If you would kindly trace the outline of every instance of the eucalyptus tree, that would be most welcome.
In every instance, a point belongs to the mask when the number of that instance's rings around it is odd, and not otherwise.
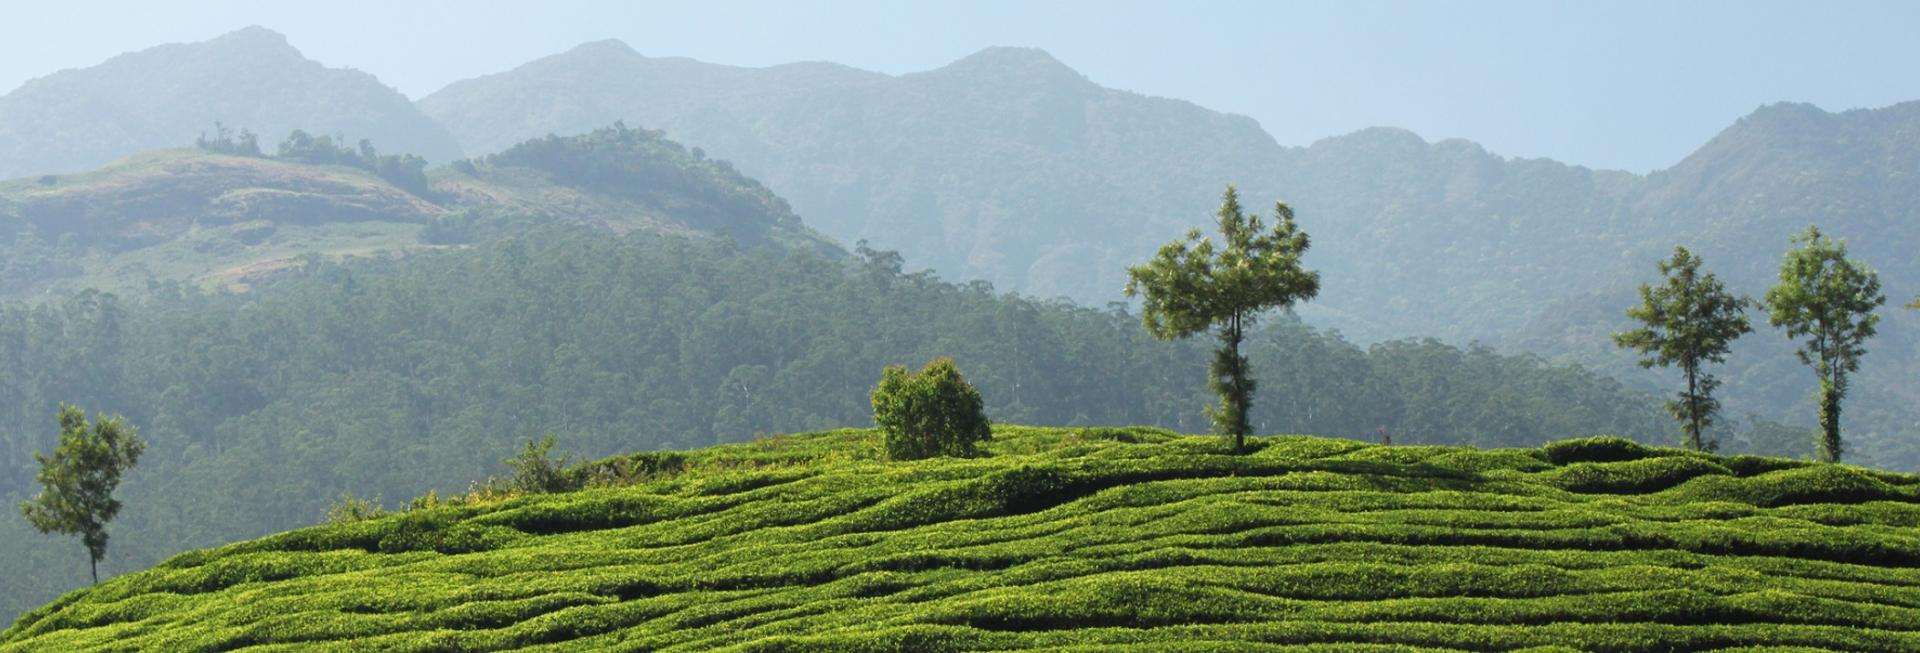
[[[1249,428],[1249,410],[1256,383],[1240,350],[1248,331],[1262,312],[1314,298],[1319,290],[1319,273],[1305,269],[1301,259],[1310,246],[1309,236],[1297,226],[1292,209],[1283,202],[1276,202],[1273,228],[1269,232],[1258,214],[1248,215],[1241,209],[1236,188],[1227,186],[1217,217],[1223,244],[1218,247],[1198,229],[1188,231],[1185,238],[1165,244],[1148,264],[1131,267],[1125,291],[1128,297],[1144,295],[1142,323],[1157,339],[1174,340],[1214,328],[1221,342],[1209,371],[1209,385],[1221,401],[1208,411],[1217,433],[1231,437],[1234,451],[1243,451]]]

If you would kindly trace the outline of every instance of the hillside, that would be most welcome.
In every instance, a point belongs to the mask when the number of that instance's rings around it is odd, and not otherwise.
[[[419,101],[422,110],[450,125],[468,149],[482,152],[520,135],[563,133],[622,117],[664,129],[679,140],[724,154],[789,199],[824,232],[847,242],[862,238],[954,279],[985,279],[1000,288],[1100,305],[1118,299],[1126,270],[1190,227],[1208,225],[1222,184],[1234,181],[1255,208],[1278,198],[1291,204],[1314,241],[1306,263],[1322,273],[1322,293],[1298,310],[1306,322],[1364,343],[1420,335],[1528,352],[1606,370],[1641,391],[1672,393],[1671,375],[1641,371],[1607,337],[1624,327],[1635,288],[1677,244],[1687,245],[1739,294],[1764,295],[1791,236],[1812,222],[1852,245],[1852,253],[1878,269],[1894,306],[1920,295],[1920,266],[1910,252],[1919,238],[1920,102],[1834,113],[1801,103],[1761,106],[1669,169],[1643,175],[1503,156],[1461,139],[1430,142],[1404,129],[1372,128],[1299,147],[1277,145],[1254,121],[1181,102],[1105,88],[1037,49],[992,48],[928,72],[891,76],[817,63],[749,69],[642,55],[617,42],[598,42],[493,75],[455,83]],[[1911,380],[1920,356],[1920,314],[1889,308],[1855,387],[1848,426],[1863,437],[1863,462],[1905,469],[1919,468],[1920,385]],[[1814,376],[1795,363],[1786,339],[1765,328],[1739,343],[1722,392],[1730,417],[1812,424]]]
[[[395,151],[412,152],[442,163],[462,156],[459,145],[445,128],[416,109],[410,100],[366,72],[326,67],[303,56],[279,34],[256,25],[205,42],[162,45],[118,56],[90,68],[63,70],[30,81],[0,97],[0,178],[89,170],[139,151],[191,143],[196,134],[212,130],[215,121],[260,133],[263,141],[276,142],[295,128],[321,134],[345,134],[351,142],[365,137]]]
[[[508,236],[552,223],[588,225],[614,233],[634,231],[729,238],[744,246],[771,246],[840,254],[839,246],[805,227],[784,201],[721,161],[704,159],[653,132],[618,127],[573,137],[538,140],[483,159],[433,171],[425,191],[404,189],[366,169],[192,150],[160,150],[141,153],[88,173],[22,178],[0,184],[0,295],[23,296],[96,288],[110,290],[146,287],[150,281],[178,281],[209,288],[243,288],[301,263],[306,258],[381,257]]]
[[[1700,455],[1601,438],[1520,450],[1383,446],[1293,435],[1255,439],[1251,456],[1221,456],[1217,440],[1148,429],[1036,429],[1000,426],[984,457],[900,463],[878,461],[878,434],[848,429],[689,452],[615,457],[580,468],[600,488],[556,495],[470,496],[392,516],[309,528],[177,556],[151,569],[79,590],[23,617],[0,637],[0,651],[141,649],[466,650],[959,650],[1147,646],[1226,650],[1608,650],[1796,650],[1909,651],[1919,647],[1920,477],[1775,459]]]
[[[1009,422],[1066,425],[1139,424],[1202,430],[1210,341],[1158,342],[1140,328],[1138,316],[996,293],[904,271],[885,252],[845,258],[641,232],[616,237],[597,227],[555,225],[464,247],[421,251],[404,258],[304,261],[246,293],[204,293],[168,286],[122,299],[90,293],[0,304],[0,505],[14,505],[34,492],[34,451],[51,451],[58,431],[52,407],[62,402],[123,414],[150,444],[149,454],[127,478],[103,576],[145,568],[177,553],[310,524],[343,491],[386,499],[464,491],[527,438],[553,433],[567,450],[594,457],[642,449],[691,449],[784,433],[867,423],[873,413],[869,395],[883,367],[951,355],[981,390],[989,416]],[[1384,424],[1399,443],[1534,446],[1546,440],[1611,432],[1654,441],[1673,428],[1653,398],[1576,367],[1428,341],[1400,341],[1363,348],[1277,316],[1249,335],[1246,351],[1261,382],[1251,415],[1258,430],[1371,437]],[[73,549],[14,518],[0,520],[0,623],[87,582],[86,566],[69,565]]]
[[[1125,270],[1189,227],[1206,224],[1222,184],[1235,183],[1259,204],[1281,198],[1294,206],[1317,244],[1308,261],[1323,271],[1326,293],[1302,310],[1308,320],[1367,342],[1416,335],[1507,345],[1533,321],[1561,313],[1546,307],[1571,295],[1630,286],[1678,242],[1728,264],[1731,280],[1756,284],[1769,280],[1787,236],[1811,222],[1861,242],[1861,253],[1903,284],[1920,285],[1920,272],[1899,249],[1919,236],[1920,187],[1906,182],[1920,163],[1920,102],[1834,114],[1806,104],[1762,106],[1673,167],[1647,176],[1499,155],[1463,139],[1430,142],[1402,129],[1372,128],[1299,147],[1280,146],[1252,120],[1179,101],[1104,88],[1039,49],[990,48],[937,69],[892,77],[819,62],[753,69],[642,55],[619,42],[603,40],[511,70],[455,83],[420,100],[422,110],[449,126],[470,152],[494,151],[519,138],[578,132],[619,118],[663,129],[677,140],[723,154],[790,200],[825,232],[846,242],[864,238],[955,279],[985,279],[1003,288],[1097,304],[1117,299]]]
[[[1278,148],[1252,119],[1218,114],[1188,103],[1102,88],[1043,51],[993,47],[936,70],[895,77],[817,62],[753,69],[642,55],[615,40],[588,44],[499,74],[458,82],[420,100],[421,109],[450,127],[470,152],[491,152],[514,140],[552,133],[569,134],[619,119],[664,130],[674,139],[729,158],[788,199],[822,231],[846,243],[866,239],[953,279],[984,279],[1002,288],[1040,296],[1067,295],[1094,306],[1117,298],[1124,266],[1208,213],[1223,184],[1235,180],[1264,191],[1271,186],[1248,175],[1275,166]]]

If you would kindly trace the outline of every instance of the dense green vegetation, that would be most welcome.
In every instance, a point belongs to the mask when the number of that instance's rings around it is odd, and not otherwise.
[[[994,293],[986,284],[953,284],[899,269],[899,257],[869,250],[858,261],[771,249],[741,252],[713,240],[639,235],[611,239],[598,229],[579,228],[391,260],[307,264],[246,295],[205,294],[174,286],[123,301],[99,294],[0,307],[0,461],[0,495],[22,500],[31,487],[31,452],[51,450],[52,406],[63,400],[122,414],[140,426],[150,450],[122,487],[126,501],[102,575],[145,567],[172,553],[311,523],[343,492],[390,502],[431,491],[461,492],[527,439],[553,432],[566,450],[593,457],[644,449],[687,449],[778,433],[871,423],[869,395],[883,366],[952,356],[983,395],[988,417],[1003,422],[1055,425],[1158,425],[1190,432],[1204,430],[1206,345],[1158,342],[1139,328],[1138,315]],[[1401,443],[1468,443],[1491,447],[1534,445],[1548,439],[1605,433],[1647,438],[1670,430],[1653,399],[1583,370],[1430,341],[1399,341],[1362,348],[1278,315],[1248,335],[1246,354],[1266,379],[1251,417],[1255,430],[1369,436],[1385,424]],[[9,518],[0,524],[0,573],[9,579],[10,614],[85,582],[83,559]]]
[[[897,460],[910,460],[941,456],[969,456],[977,452],[977,444],[991,436],[990,421],[984,410],[984,400],[975,387],[966,381],[950,358],[941,358],[930,362],[918,372],[909,373],[904,366],[888,366],[871,395],[874,424],[882,431],[888,457]]]
[[[1090,650],[1130,645],[1192,650],[1795,650],[1910,651],[1920,647],[1920,478],[1844,466],[1647,448],[1615,437],[1563,442],[1537,449],[1394,447],[1296,435],[1254,438],[1250,455],[1225,455],[1219,440],[1141,428],[1042,429],[999,426],[983,457],[886,462],[877,431],[838,430],[674,454],[646,453],[604,459],[576,469],[597,479],[593,488],[566,494],[470,497],[358,522],[312,527],[174,557],[154,568],[74,592],[19,619],[0,639],[0,650],[499,650],[542,645],[547,650],[925,651],[1034,648]]]

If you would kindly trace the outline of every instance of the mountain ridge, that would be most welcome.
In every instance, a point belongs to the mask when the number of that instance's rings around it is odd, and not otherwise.
[[[411,100],[364,71],[328,67],[305,57],[279,33],[254,25],[201,42],[167,44],[119,55],[93,66],[68,69],[30,80],[0,98],[0,178],[67,173],[94,168],[138,151],[191,143],[195,134],[212,130],[215,122],[255,131],[271,144],[296,127],[324,134],[343,133],[352,139],[367,138],[397,151],[410,152],[441,162],[461,157],[461,149],[448,131],[416,109]]]

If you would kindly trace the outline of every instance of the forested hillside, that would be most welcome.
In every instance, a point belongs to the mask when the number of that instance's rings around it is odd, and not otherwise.
[[[1603,368],[1641,390],[1671,392],[1668,376],[1638,371],[1607,335],[1624,328],[1634,289],[1677,244],[1694,250],[1739,293],[1760,296],[1772,282],[1789,236],[1816,222],[1879,272],[1896,306],[1920,294],[1920,271],[1910,249],[1920,238],[1920,102],[1834,114],[1796,103],[1763,106],[1669,169],[1643,175],[1501,156],[1464,139],[1429,142],[1403,129],[1373,128],[1295,148],[1278,145],[1252,121],[1176,101],[1102,88],[1041,51],[995,48],[928,72],[891,76],[814,63],[751,70],[640,54],[616,42],[599,42],[501,73],[456,83],[419,101],[423,110],[450,125],[470,150],[485,151],[521,135],[578,130],[620,117],[663,128],[679,140],[725,153],[782,194],[831,237],[867,239],[952,278],[981,278],[1038,296],[1066,295],[1094,305],[1117,299],[1126,266],[1144,261],[1168,238],[1205,223],[1220,185],[1233,181],[1256,205],[1282,198],[1294,208],[1316,244],[1306,263],[1323,274],[1322,297],[1300,308],[1306,322],[1366,342],[1419,335],[1484,344]],[[1920,389],[1910,374],[1920,363],[1920,315],[1889,307],[1880,336],[1871,342],[1845,424],[1861,437],[1871,461],[1905,469],[1920,468]],[[1722,394],[1736,420],[1748,413],[1797,425],[1812,424],[1814,381],[1777,331],[1764,329],[1736,343]]]
[[[1152,252],[1161,237],[1202,221],[1223,183],[1240,182],[1252,197],[1267,197],[1272,186],[1258,176],[1277,165],[1280,150],[1254,121],[1181,102],[1104,89],[1039,49],[992,48],[933,71],[894,77],[819,62],[754,69],[720,66],[686,59],[644,57],[620,42],[603,40],[496,75],[454,83],[420,101],[421,109],[444,123],[475,153],[493,151],[526,137],[580,132],[619,119],[666,130],[673,139],[726,156],[790,200],[814,225],[843,242],[870,239],[952,279],[982,279],[1036,296],[1066,295],[1093,305],[1117,299],[1125,265]]]
[[[366,72],[326,67],[303,56],[279,34],[256,25],[205,42],[162,45],[118,56],[94,67],[59,71],[30,81],[0,97],[0,178],[76,172],[95,168],[138,151],[184,145],[217,122],[247,127],[275,141],[295,129],[369,139],[393,150],[418,154],[439,163],[461,157],[460,147],[446,129],[414,107],[410,100]]]
[[[1133,315],[994,293],[984,284],[953,284],[902,271],[897,255],[868,250],[852,264],[805,251],[740,250],[715,241],[641,235],[610,239],[600,229],[576,228],[461,249],[419,253],[406,259],[310,264],[246,295],[205,294],[174,286],[127,302],[97,294],[0,308],[0,434],[5,434],[0,496],[17,502],[31,490],[31,450],[47,450],[55,432],[51,407],[60,400],[127,415],[152,445],[129,479],[106,570],[141,569],[171,553],[311,523],[344,491],[396,501],[428,491],[463,491],[529,438],[553,432],[564,449],[588,456],[743,441],[761,434],[869,423],[868,395],[883,366],[952,355],[986,396],[989,416],[1003,422],[1065,425],[1146,424],[1204,431],[1206,342],[1163,343],[1147,336]],[[1655,439],[1671,427],[1652,399],[1582,370],[1427,341],[1402,341],[1361,348],[1277,316],[1248,343],[1260,385],[1252,423],[1261,432],[1308,432],[1371,438],[1384,425],[1398,442],[1515,446],[1600,432]],[[0,520],[0,573],[9,578],[8,615],[85,582],[84,558],[17,520]]]
[[[1285,199],[1322,244],[1311,257],[1333,292],[1305,310],[1309,320],[1368,341],[1419,334],[1504,344],[1556,299],[1626,286],[1678,242],[1737,268],[1728,275],[1741,284],[1769,278],[1787,236],[1814,221],[1838,236],[1862,240],[1860,253],[1896,279],[1920,284],[1920,271],[1896,250],[1917,227],[1906,217],[1920,209],[1920,189],[1903,182],[1920,162],[1920,102],[1832,115],[1809,105],[1764,106],[1671,168],[1649,175],[1593,170],[1546,160],[1505,158],[1462,139],[1430,143],[1407,131],[1377,127],[1295,148],[1279,146],[1251,120],[1172,100],[1104,88],[1039,50],[994,47],[932,71],[891,77],[822,63],[751,69],[644,56],[616,41],[592,43],[501,73],[454,83],[418,103],[476,152],[493,151],[526,137],[579,132],[622,119],[663,129],[674,139],[725,154],[783,195],[831,236],[893,248],[951,278],[980,278],[1037,296],[1066,295],[1087,303],[1109,302],[1124,279],[1125,266],[1149,256],[1165,234],[1203,223],[1220,184],[1237,183],[1248,197]]]

